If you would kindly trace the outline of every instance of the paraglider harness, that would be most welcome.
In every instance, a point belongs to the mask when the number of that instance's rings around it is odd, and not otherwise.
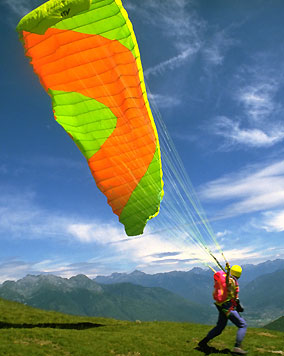
[[[214,271],[214,286],[213,297],[215,301],[215,304],[218,310],[224,312],[227,318],[231,312],[236,309],[237,311],[241,312],[243,309],[238,300],[239,285],[237,280],[234,276],[230,276],[230,267],[228,263],[226,265],[226,272],[222,267],[222,271]],[[234,281],[234,289],[235,287],[234,293],[235,293],[234,297],[230,298],[228,291],[229,285],[229,280],[231,277]]]

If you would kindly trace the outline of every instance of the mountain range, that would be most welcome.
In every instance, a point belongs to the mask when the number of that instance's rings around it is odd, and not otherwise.
[[[122,283],[111,285],[99,285],[94,281],[83,275],[78,275],[69,279],[58,277],[51,275],[45,275],[33,276],[29,275],[24,278],[16,282],[12,281],[5,281],[0,288],[0,297],[19,302],[35,307],[47,310],[52,310],[75,315],[98,316],[109,317],[124,320],[163,320],[176,321],[207,322],[210,309],[189,301],[175,294],[164,289],[155,287],[151,288],[134,285],[130,283]]]
[[[212,282],[212,271],[195,267],[189,271],[176,271],[165,273],[147,274],[137,270],[129,274],[125,273],[114,273],[109,276],[97,276],[94,280],[99,283],[108,284],[127,282],[144,285],[145,286],[159,286],[170,289],[171,285],[174,288],[180,287],[179,289],[186,296],[190,289],[184,283],[189,282],[190,284],[193,277],[195,281],[197,276],[201,276],[200,280]],[[284,268],[284,259],[277,259],[272,261],[268,260],[268,261],[255,265],[249,264],[242,266],[243,272],[240,281],[240,285],[244,286],[258,277],[271,273]]]
[[[5,281],[0,287],[0,297],[16,301],[47,310],[54,310],[71,314],[91,316],[103,316],[126,320],[157,320],[188,321],[211,324],[215,322],[217,314],[212,300],[213,278],[212,271],[195,268],[187,272],[177,271],[150,275],[137,270],[131,273],[114,273],[109,276],[99,276],[92,280],[82,274],[68,279],[50,275],[28,276],[16,282],[12,281]],[[276,260],[262,263],[258,265],[243,265],[243,272],[240,282],[241,291],[240,298],[245,307],[244,315],[250,326],[263,326],[284,315],[284,260]]]
[[[257,326],[263,325],[284,315],[284,260],[280,259],[272,261],[268,261],[255,265],[249,264],[243,266],[243,272],[239,281],[240,285],[240,298],[246,309],[244,315],[250,325]],[[95,281],[101,284],[111,284],[125,282],[151,287],[158,286],[178,294],[186,299],[204,305],[212,305],[212,301],[213,275],[211,270],[204,270],[200,268],[193,268],[192,270],[184,272],[178,271],[150,275],[139,271],[135,271],[129,274],[123,273],[114,273],[109,276],[99,276],[95,278]],[[210,313],[210,320],[213,318]],[[211,313],[215,314],[212,309]]]

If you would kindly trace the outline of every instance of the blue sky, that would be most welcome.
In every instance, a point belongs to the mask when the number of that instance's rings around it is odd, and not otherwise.
[[[283,0],[239,0],[146,0],[142,2],[125,0],[124,4],[134,27],[140,49],[146,82],[151,91],[151,100],[155,102],[166,125],[218,240],[230,262],[257,263],[269,259],[284,258],[284,163],[283,156],[284,127],[283,123],[284,103],[284,29],[282,16],[284,9]],[[2,0],[0,6],[3,15],[0,20],[1,52],[1,94],[0,192],[0,281],[20,278],[29,273],[35,274],[48,272],[67,277],[80,273],[90,276],[115,272],[130,272],[136,268],[149,273],[177,270],[187,270],[199,264],[197,248],[183,244],[179,237],[172,240],[162,233],[146,234],[139,238],[128,239],[102,194],[96,187],[84,158],[68,136],[53,118],[50,100],[34,74],[15,31],[15,27],[22,16],[44,2],[39,0]],[[158,216],[152,226],[162,224],[163,202],[160,221]]]

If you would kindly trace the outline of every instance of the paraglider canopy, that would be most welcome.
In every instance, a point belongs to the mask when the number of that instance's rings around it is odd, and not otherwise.
[[[31,63],[43,86],[51,97],[55,118],[75,142],[85,157],[98,187],[106,196],[109,204],[122,222],[128,235],[137,235],[142,233],[147,221],[158,214],[163,191],[160,149],[157,131],[147,97],[139,51],[134,32],[127,14],[120,0],[50,0],[24,17],[20,22],[17,28],[24,45],[27,56],[31,59]]]

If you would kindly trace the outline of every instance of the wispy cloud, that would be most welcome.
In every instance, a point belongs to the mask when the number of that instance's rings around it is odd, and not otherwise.
[[[65,218],[56,216],[56,213],[52,214],[37,206],[33,201],[33,197],[31,193],[26,193],[26,194],[15,196],[10,196],[6,194],[2,195],[0,202],[0,223],[1,235],[4,235],[17,238],[24,236],[29,236],[30,239],[39,239],[54,236],[59,236],[63,237],[66,236],[66,232],[65,228],[66,220]]]
[[[279,83],[275,80],[266,77],[266,78],[254,80],[250,85],[245,86],[240,89],[237,95],[237,99],[243,106],[247,115],[248,119],[257,122],[261,121],[269,117],[276,112],[280,110],[281,106],[275,99],[275,95],[279,88]]]
[[[260,263],[267,260],[272,255],[272,259],[274,257],[273,255],[269,253],[269,255],[268,255],[266,250],[261,251],[256,251],[255,246],[256,245],[251,245],[253,246],[242,248],[238,248],[228,249],[224,251],[225,254],[231,264],[237,263],[238,264],[256,263]]]
[[[0,263],[0,283],[2,283],[7,280],[15,280],[21,278],[26,275],[28,271],[30,271],[32,264],[27,262],[22,261],[15,259],[10,259]]]
[[[274,211],[270,211],[263,213],[263,220],[261,226],[260,224],[261,228],[262,228],[268,232],[283,232],[284,230],[284,210],[278,210]]]
[[[228,245],[227,240],[228,242],[228,238],[229,238],[233,235],[232,232],[232,231],[226,229],[223,231],[219,231],[215,233],[216,237],[219,244],[223,244],[224,243],[226,247]]]
[[[182,240],[177,237],[175,241],[162,234],[147,232],[144,236],[132,237],[126,236],[121,224],[109,223],[87,219],[79,215],[69,215],[62,212],[41,207],[37,202],[36,192],[19,192],[15,187],[9,192],[7,188],[0,189],[0,235],[3,245],[7,238],[15,240],[40,240],[41,245],[57,246],[58,256],[66,254],[61,249],[61,243],[68,241],[68,246],[79,247],[80,251],[85,251],[83,256],[87,255],[90,263],[96,263],[92,273],[106,270],[109,266],[113,266],[122,261],[128,266],[145,265],[168,259],[169,256],[177,256],[181,263],[187,263],[190,259],[198,261],[204,252],[197,250],[191,249],[189,254],[189,245],[184,245]],[[76,271],[66,267],[67,263],[61,260],[56,264],[53,260],[37,267],[19,263],[17,270],[20,274],[27,270],[35,272],[38,270],[47,273],[58,273],[67,275]],[[77,263],[79,256],[74,255],[74,259],[70,263]],[[163,268],[168,268],[173,261],[168,261]],[[109,255],[112,259],[107,261]],[[97,264],[99,256],[100,265]]]
[[[216,66],[223,63],[225,51],[235,42],[229,38],[228,34],[225,30],[211,29],[209,31],[207,22],[199,16],[196,10],[194,1],[176,0],[171,1],[153,0],[143,1],[143,6],[133,2],[129,9],[134,11],[150,25],[159,30],[167,39],[169,44],[167,53],[175,53],[157,64],[145,70],[145,76],[156,75],[161,74],[167,70],[174,70],[178,68],[193,59],[196,54],[200,53],[207,64]]]
[[[96,223],[85,223],[81,222],[75,224],[70,222],[66,227],[66,232],[83,243],[95,243],[104,245],[109,243],[113,243],[125,240],[126,238],[125,234],[122,230],[110,224]]]
[[[26,262],[24,257],[13,258],[0,262],[1,280],[18,279],[28,274],[52,273],[67,278],[82,272],[92,278],[99,274],[108,274],[116,271],[127,272],[134,269],[140,269],[147,273],[166,272],[174,270],[188,270],[195,266],[202,266],[201,261],[211,262],[208,254],[180,236],[167,236],[167,232],[153,232],[150,227],[146,228],[146,235],[135,237],[127,237],[121,225],[90,221],[83,217],[65,215],[53,210],[48,211],[36,204],[36,194],[32,192],[21,193],[13,189],[13,195],[2,189],[1,191],[0,208],[1,212],[0,227],[2,239],[1,243],[5,243],[5,235],[10,238],[23,240],[28,239],[40,239],[42,247],[48,241],[49,246],[56,246],[57,256],[49,256],[42,259],[40,255],[32,261]],[[207,195],[214,199],[221,197],[225,199],[237,198],[246,201],[254,198],[269,181],[271,191],[271,195],[278,184],[284,184],[284,162],[280,162],[273,165],[260,169],[252,176],[238,177],[238,183],[234,177],[225,177],[222,181],[214,182],[207,187]],[[230,248],[230,244],[226,243],[226,256],[232,260],[263,260],[263,253],[247,246],[235,250]],[[224,231],[217,236],[225,238],[230,232]],[[72,257],[65,251],[72,245]],[[254,188],[254,194],[246,198],[247,193]],[[77,256],[74,252],[74,248],[81,252]],[[61,249],[63,245],[59,242],[64,242],[64,253]],[[82,263],[82,250],[84,258]],[[69,241],[66,247],[65,241]]]
[[[177,256],[181,253],[179,252],[163,252],[165,253],[160,253],[152,255],[152,257],[156,258],[160,258],[169,257]]]
[[[235,39],[229,37],[228,30],[223,29],[218,31],[216,30],[207,38],[202,47],[201,50],[202,55],[206,63],[210,66],[219,66],[223,64],[227,50],[238,43]]]
[[[157,107],[162,108],[171,108],[177,106],[181,104],[181,100],[178,98],[173,96],[158,94],[150,94],[148,95],[150,102],[154,102]],[[1,166],[0,168],[1,170]]]
[[[75,263],[58,258],[56,258],[45,260],[40,260],[36,262],[27,262],[21,259],[17,258],[9,258],[4,261],[0,262],[0,283],[9,280],[17,280],[22,278],[29,274],[31,275],[48,274],[52,274],[66,278],[69,278],[75,275],[82,274],[88,275],[91,279],[92,278],[96,277],[99,272],[109,272],[104,267],[103,261]]]
[[[26,262],[24,257],[13,258],[7,261],[0,262],[0,270],[3,280],[20,278],[27,274],[51,273],[66,277],[81,273],[93,277],[98,274],[110,273],[119,270],[126,271],[137,268],[149,273],[170,271],[174,269],[187,270],[197,265],[202,265],[201,261],[207,261],[211,259],[206,252],[195,246],[181,236],[171,237],[167,236],[167,232],[155,233],[148,227],[144,236],[130,237],[126,236],[121,225],[103,223],[99,221],[95,222],[79,216],[68,216],[53,210],[48,211],[36,204],[36,196],[34,192],[20,193],[7,194],[2,191],[0,205],[1,214],[0,225],[2,243],[5,243],[5,235],[15,240],[39,239],[43,247],[48,240],[48,246],[56,245],[57,255],[52,257],[47,253],[48,257],[41,261],[40,255],[31,262]],[[72,251],[72,258],[68,255],[69,247]],[[74,248],[80,251],[77,256],[74,252]],[[84,262],[81,260],[83,250]],[[64,242],[64,252],[62,248],[62,242]],[[66,247],[65,241],[69,241]]]
[[[271,121],[271,118],[275,119],[275,116],[283,111],[283,107],[281,101],[278,100],[278,93],[283,88],[282,63],[276,66],[275,65],[283,54],[278,52],[276,47],[273,52],[263,49],[263,51],[254,52],[252,56],[248,57],[246,63],[240,67],[235,77],[237,86],[235,97],[236,101],[243,107],[247,120],[255,124],[260,124],[264,121],[267,120]]]
[[[151,274],[155,273],[168,272],[175,270],[186,271],[197,266],[206,267],[200,264],[200,260],[192,257],[198,255],[198,251],[193,249],[186,252],[170,253],[156,254],[147,258],[143,253],[142,258],[138,259],[132,264],[133,268],[130,271],[129,268],[121,263],[130,256],[127,255],[95,258],[82,262],[75,262],[70,259],[64,259],[57,257],[50,259],[40,260],[33,262],[27,262],[23,259],[17,258],[9,258],[0,262],[0,284],[7,280],[18,280],[29,274],[33,275],[46,274],[51,274],[67,278],[80,274],[85,274],[90,278],[94,278],[98,275],[108,275],[114,272],[130,272],[135,269],[138,269]],[[274,251],[266,251],[260,252],[255,250],[254,246],[235,249],[228,249],[224,251],[227,258],[229,258],[231,263],[236,263],[240,264],[256,262],[262,262],[271,256],[275,256]],[[169,258],[170,255],[178,257],[176,258]],[[208,262],[213,266],[213,260]]]
[[[123,238],[124,234],[122,226],[119,223],[119,227],[104,224],[100,221],[90,223],[87,219],[77,216],[65,214],[61,212],[47,209],[39,205],[36,201],[36,193],[32,191],[20,192],[15,188],[0,187],[0,230],[2,236],[9,236],[13,238],[46,239],[54,238],[56,240],[64,240],[68,237],[83,244],[90,243],[101,243],[102,240],[106,244]]]
[[[155,75],[160,74],[167,70],[173,70],[181,66],[193,57],[200,49],[202,45],[202,33],[204,32],[205,22],[197,16],[196,12],[191,9],[191,11],[189,11],[187,2],[182,0],[175,0],[170,2],[160,1],[152,1],[148,2],[147,17],[151,19],[150,24],[154,27],[159,28],[162,32],[169,40],[172,48],[175,48],[175,55],[145,70],[145,76]],[[152,16],[148,16],[150,12]]]
[[[230,234],[231,234],[231,231],[227,230],[225,230],[223,231],[217,232],[216,235],[217,238],[221,238]]]
[[[269,147],[284,140],[284,128],[273,124],[269,126],[264,129],[248,127],[244,127],[237,119],[233,120],[227,117],[222,116],[215,119],[214,123],[211,127],[214,134],[224,137],[226,140],[222,148],[231,148],[236,145],[240,146],[253,147]]]
[[[231,262],[232,263],[234,261],[252,261],[252,260],[261,258],[259,253],[255,251],[255,250],[254,246],[250,247],[240,248],[229,249],[231,250],[226,250],[226,256]]]
[[[223,212],[224,215],[237,215],[259,211],[263,211],[284,206],[284,161],[280,161],[275,163],[261,167],[257,166],[248,167],[247,169],[237,174],[227,176],[211,182],[204,186],[201,192],[201,196],[205,199],[216,200],[228,200],[228,205]]]
[[[161,30],[166,37],[172,39],[175,47],[181,52],[189,48],[190,43],[195,47],[200,44],[200,34],[203,32],[206,25],[204,21],[199,17],[194,9],[193,2],[186,0],[174,0],[170,1],[156,0],[146,0],[141,4],[135,2],[135,12],[139,14],[144,20],[144,21]]]
[[[273,52],[269,51],[247,52],[244,62],[240,61],[240,64],[233,75],[234,81],[229,94],[232,105],[228,106],[230,113],[220,116],[216,116],[211,127],[211,132],[224,138],[224,143],[220,149],[230,149],[270,147],[284,141],[284,129],[283,122],[284,108],[280,98],[284,85],[282,73],[283,64],[275,66],[282,58],[282,54],[278,53],[276,48]]]
[[[282,122],[282,118],[284,111],[281,105],[276,101],[275,97],[278,89],[278,85],[273,85],[271,80],[271,84],[261,82],[246,86],[239,89],[235,98],[239,104],[243,106],[243,116],[241,119],[238,117],[232,118],[224,116],[216,117],[211,127],[212,131],[215,135],[222,136],[225,140],[222,148],[231,149],[236,147],[240,148],[247,147],[259,148],[264,147],[270,147],[284,140],[284,127]]]
[[[152,74],[154,75],[161,74],[168,69],[171,70],[175,69],[179,67],[187,61],[193,54],[197,53],[198,49],[190,47],[173,57],[145,70],[144,73],[146,78],[150,76]]]

